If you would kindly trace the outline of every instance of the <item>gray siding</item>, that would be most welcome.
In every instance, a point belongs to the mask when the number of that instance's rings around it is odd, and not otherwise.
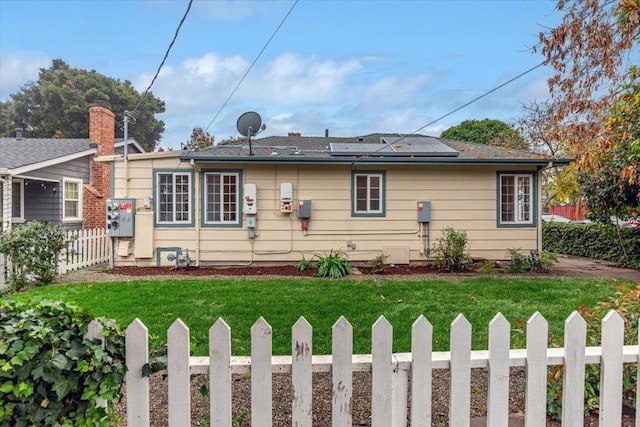
[[[90,181],[90,156],[87,156],[27,173],[29,177],[54,180],[58,182],[26,180],[24,189],[25,201],[25,221],[44,221],[63,226],[66,230],[82,229],[82,222],[62,223],[62,200],[63,178],[73,178],[82,180],[86,185]]]
[[[89,183],[90,175],[90,156],[75,159],[64,163],[58,164],[30,172],[26,175],[33,177],[55,180],[62,182],[62,177],[82,179],[84,183]]]
[[[26,180],[24,190],[25,220],[30,221],[46,221],[57,225],[61,225],[61,183]]]

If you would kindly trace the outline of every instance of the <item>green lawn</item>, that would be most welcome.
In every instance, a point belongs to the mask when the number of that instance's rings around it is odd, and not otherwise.
[[[273,354],[291,354],[291,327],[301,315],[313,326],[314,354],[330,354],[331,326],[343,314],[354,327],[354,353],[370,353],[371,325],[380,315],[384,315],[394,327],[394,351],[410,351],[410,326],[421,313],[434,325],[434,350],[447,350],[449,345],[449,325],[459,312],[464,314],[473,326],[473,349],[487,349],[487,325],[497,312],[502,312],[515,328],[517,320],[525,320],[538,310],[550,322],[550,333],[561,339],[564,319],[576,308],[582,306],[590,307],[612,295],[615,282],[610,280],[551,278],[499,278],[487,277],[456,281],[400,281],[300,279],[251,280],[225,279],[208,280],[140,281],[121,283],[90,283],[42,287],[8,297],[23,300],[30,298],[72,301],[95,315],[115,318],[124,329],[137,316],[149,327],[153,344],[166,340],[166,329],[179,317],[190,327],[194,355],[206,355],[208,329],[220,316],[231,326],[233,355],[247,355],[250,350],[250,327],[261,315],[273,327]]]

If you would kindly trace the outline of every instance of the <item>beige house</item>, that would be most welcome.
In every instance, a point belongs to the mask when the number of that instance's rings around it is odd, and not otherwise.
[[[540,155],[508,149],[416,135],[375,134],[357,138],[306,137],[293,134],[287,137],[269,137],[231,145],[221,145],[198,151],[131,154],[125,160],[121,155],[101,158],[113,163],[114,198],[132,198],[134,231],[128,236],[114,238],[116,266],[146,266],[175,265],[168,258],[188,255],[192,265],[249,265],[253,263],[294,262],[333,250],[344,251],[353,262],[366,262],[382,254],[389,256],[387,262],[400,264],[429,261],[433,245],[447,225],[467,233],[471,257],[493,260],[508,259],[508,249],[519,248],[525,251],[541,249],[541,173],[545,168],[569,164],[571,159],[553,159]]]

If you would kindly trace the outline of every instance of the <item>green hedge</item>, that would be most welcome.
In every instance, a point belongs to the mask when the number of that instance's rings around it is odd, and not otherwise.
[[[613,225],[594,223],[587,224],[577,223],[543,223],[543,249],[547,251],[571,255],[581,256],[610,261],[618,263],[623,266],[640,270],[640,228],[624,227],[618,228]],[[622,238],[622,242],[625,250],[621,248],[618,230]]]

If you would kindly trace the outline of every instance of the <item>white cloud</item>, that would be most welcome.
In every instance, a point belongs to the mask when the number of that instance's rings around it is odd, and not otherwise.
[[[256,1],[236,0],[234,1],[207,1],[198,3],[200,11],[205,18],[209,18],[220,21],[232,20],[233,21],[238,21],[251,16],[263,16],[267,14],[269,10],[268,5],[264,2]]]
[[[289,132],[300,132],[304,135],[322,135],[327,127],[333,136],[350,136],[378,132],[410,132],[451,111],[483,93],[485,89],[462,84],[443,86],[449,77],[444,73],[426,69],[415,73],[395,74],[391,71],[382,72],[375,68],[385,59],[377,58],[374,65],[366,58],[354,57],[337,60],[286,52],[256,65],[208,130],[220,140],[237,134],[235,127],[237,118],[242,112],[252,110],[260,113],[268,129],[260,136],[285,135]],[[223,56],[217,53],[209,53],[164,67],[153,88],[154,94],[166,102],[167,111],[162,118],[168,124],[163,140],[165,145],[176,146],[188,137],[194,126],[208,127],[251,63],[241,56]],[[520,113],[522,103],[543,93],[544,78],[536,78],[506,87],[482,100],[422,130],[423,134],[438,135],[447,128],[469,118],[492,118],[508,121]],[[137,90],[144,90],[153,75],[146,74],[132,80]]]
[[[22,86],[32,81],[36,81],[38,77],[40,68],[45,68],[50,65],[51,59],[50,57],[40,52],[8,52],[2,51],[0,54],[0,100],[6,100],[10,95],[18,92]]]

